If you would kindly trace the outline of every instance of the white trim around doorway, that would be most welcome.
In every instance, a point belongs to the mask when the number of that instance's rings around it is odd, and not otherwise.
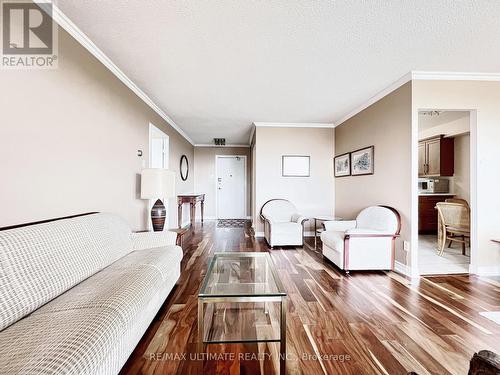
[[[469,112],[470,126],[470,196],[471,218],[470,260],[469,273],[474,274],[480,273],[477,267],[478,241],[477,234],[477,134],[477,110],[473,109],[441,108],[418,108],[413,111],[412,116],[412,160],[411,171],[412,175],[411,198],[411,265],[409,268],[410,276],[416,278],[420,277],[420,273],[418,261],[418,250],[419,246],[418,233],[418,128],[418,113],[422,111],[436,110]],[[443,273],[446,273],[446,269],[443,269]]]

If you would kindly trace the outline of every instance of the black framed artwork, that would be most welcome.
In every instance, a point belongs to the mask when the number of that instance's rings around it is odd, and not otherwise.
[[[351,157],[350,153],[346,153],[336,156],[334,159],[334,176],[337,177],[341,177],[350,176],[351,174]]]
[[[366,175],[370,175],[374,174],[374,146],[370,146],[365,148],[364,148],[351,152],[351,175],[354,176]]]

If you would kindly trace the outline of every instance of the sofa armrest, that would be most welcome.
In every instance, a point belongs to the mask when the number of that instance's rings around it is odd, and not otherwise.
[[[169,231],[165,231],[161,232],[144,232],[132,233],[133,250],[142,250],[152,248],[173,245],[171,246],[175,246],[177,238],[177,233]]]
[[[292,214],[291,221],[297,223],[298,223],[302,225],[305,221],[309,220],[308,218],[299,214],[294,214],[293,216]]]
[[[331,231],[344,232],[355,228],[357,223],[356,220],[346,220],[344,221],[325,221],[323,224],[326,231]]]
[[[384,231],[373,230],[369,229],[357,228],[356,228],[345,231],[345,235],[352,238],[357,237],[361,237],[365,238],[372,237],[374,238],[379,237],[396,237],[400,236],[398,234],[388,233]]]
[[[269,223],[270,224],[274,223],[273,222],[272,218],[270,216],[263,214],[259,215],[261,216],[261,219]]]

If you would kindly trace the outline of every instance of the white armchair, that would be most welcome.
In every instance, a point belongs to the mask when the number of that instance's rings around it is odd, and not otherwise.
[[[324,223],[325,231],[320,235],[323,243],[323,255],[339,267],[347,272],[351,270],[390,270],[394,268],[394,262],[395,240],[399,235],[401,227],[401,217],[396,209],[386,206],[372,206],[361,211],[355,220],[349,221],[329,221]]]
[[[260,216],[264,222],[264,235],[266,240],[271,248],[275,246],[303,246],[303,223],[309,219],[297,213],[296,207],[290,202],[284,199],[273,199],[266,202],[261,209]]]

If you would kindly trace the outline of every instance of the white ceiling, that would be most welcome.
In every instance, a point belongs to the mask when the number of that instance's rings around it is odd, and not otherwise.
[[[58,0],[59,8],[131,79],[197,143],[211,143],[213,137],[225,137],[228,143],[247,143],[252,122],[335,122],[411,70],[476,72],[500,72],[500,0],[400,0],[346,1],[276,0],[261,1],[239,0],[212,1],[190,0],[177,1],[157,0]]]

